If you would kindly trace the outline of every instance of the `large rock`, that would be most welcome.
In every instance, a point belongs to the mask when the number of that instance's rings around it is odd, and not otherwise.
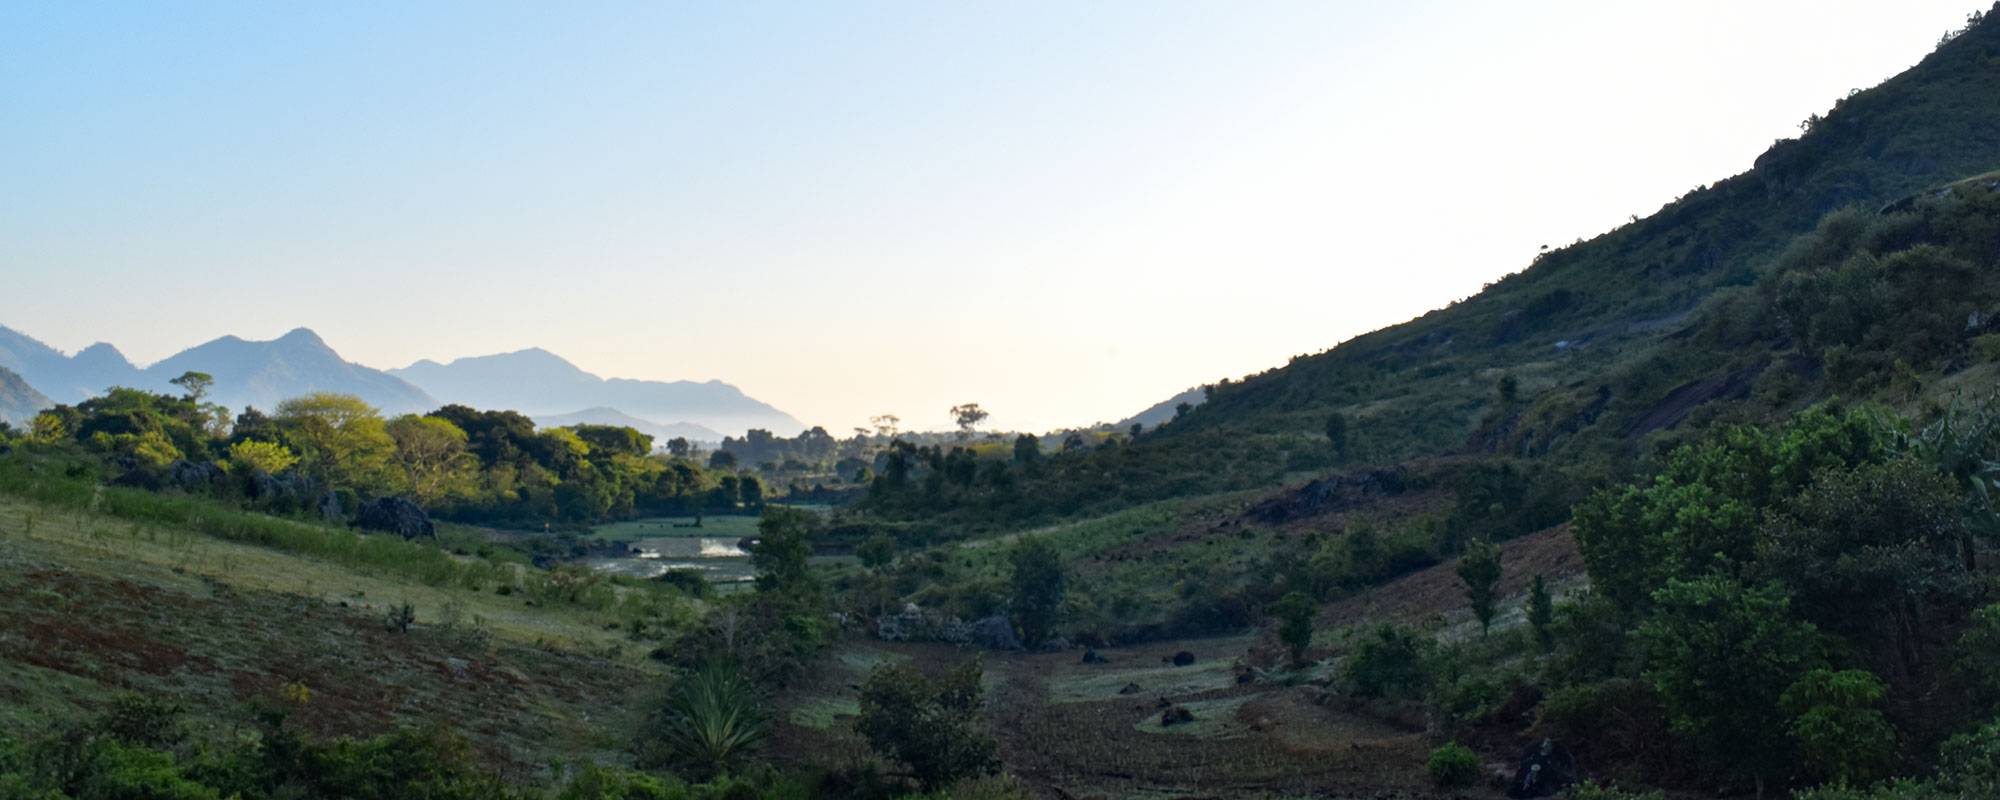
[[[398,497],[383,497],[362,504],[356,516],[355,524],[363,529],[396,533],[407,539],[435,536],[435,526],[424,511],[415,503],[407,499]]]
[[[971,625],[971,637],[973,642],[984,648],[1005,651],[1019,651],[1024,649],[1013,628],[1011,621],[1005,615],[993,615],[976,621]]]
[[[1507,791],[1507,796],[1516,800],[1552,797],[1576,782],[1576,770],[1574,758],[1568,751],[1547,738],[1528,746],[1523,752],[1517,772]]]
[[[1189,651],[1183,650],[1177,652],[1171,657],[1170,662],[1173,666],[1180,667],[1189,666],[1195,663],[1196,657]]]
[[[1163,727],[1194,722],[1195,717],[1190,710],[1182,706],[1173,705],[1163,710],[1160,722]]]
[[[223,478],[225,473],[219,466],[211,462],[193,462],[185,460],[177,460],[168,467],[166,478],[168,484],[187,493],[207,493],[215,483]]]

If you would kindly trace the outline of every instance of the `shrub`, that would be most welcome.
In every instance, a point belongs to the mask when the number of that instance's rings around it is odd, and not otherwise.
[[[1481,765],[1479,757],[1470,749],[1453,742],[1433,750],[1428,759],[1427,768],[1433,782],[1442,788],[1466,788],[1478,782]]]
[[[1793,718],[1789,731],[1807,767],[1822,778],[1844,783],[1867,784],[1884,775],[1891,766],[1896,744],[1895,731],[1877,707],[1885,695],[1885,685],[1872,674],[1862,670],[1835,671],[1820,669],[1811,671],[1782,693],[1781,704]]]
[[[855,726],[877,753],[907,765],[925,791],[935,791],[961,780],[994,773],[998,769],[996,741],[982,730],[978,716],[983,703],[981,695],[981,668],[977,659],[969,660],[936,679],[924,675],[909,665],[893,664],[877,667],[863,687],[860,699],[861,715]]]
[[[1423,697],[1433,681],[1426,660],[1431,648],[1429,642],[1408,629],[1384,623],[1354,647],[1345,665],[1344,675],[1353,694],[1363,697],[1380,697],[1398,699],[1414,699]]]

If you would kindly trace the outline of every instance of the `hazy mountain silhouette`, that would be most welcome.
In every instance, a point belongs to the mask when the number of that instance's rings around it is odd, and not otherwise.
[[[272,341],[249,341],[230,335],[190,348],[144,369],[134,366],[110,344],[95,344],[71,357],[15,330],[0,327],[0,366],[10,369],[57,402],[74,403],[118,385],[163,392],[180,392],[169,381],[188,371],[208,372],[215,380],[210,399],[237,410],[248,404],[268,411],[285,399],[322,391],[356,395],[388,414],[428,411],[438,405],[416,387],[378,370],[345,361],[312,331],[300,327]]]
[[[656,381],[598,377],[545,350],[532,348],[510,353],[461,358],[444,365],[427,359],[388,373],[415,384],[443,402],[459,403],[479,408],[511,409],[536,417],[576,414],[576,409],[612,409],[644,420],[685,422],[737,436],[748,428],[763,428],[788,437],[805,428],[797,419],[720,381]]]
[[[0,367],[0,421],[22,428],[41,410],[55,404],[50,399],[30,385],[17,372]]]
[[[582,424],[623,426],[633,428],[654,437],[656,446],[663,446],[674,437],[685,438],[693,442],[720,443],[724,437],[721,433],[701,425],[683,422],[660,424],[636,417],[609,407],[595,407],[561,415],[539,415],[534,417],[536,424],[543,427],[564,427]]]
[[[283,400],[314,392],[332,392],[357,396],[387,414],[420,413],[434,409],[440,404],[415,386],[382,371],[345,361],[314,332],[300,327],[273,341],[250,341],[229,335],[191,348],[147,368],[145,372],[156,388],[189,370],[207,372],[215,378],[212,400],[237,409],[248,404],[267,411]]]
[[[56,402],[73,403],[117,385],[138,385],[142,380],[141,371],[133,365],[113,346],[101,343],[94,344],[72,357],[18,331],[0,325],[0,368],[6,368]]]

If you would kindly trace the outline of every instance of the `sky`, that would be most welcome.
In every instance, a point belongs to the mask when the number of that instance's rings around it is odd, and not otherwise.
[[[1748,165],[1801,120],[1914,64],[1982,3],[1975,0],[1605,2],[897,2],[480,2],[11,3],[0,7],[0,322],[68,351],[108,340],[141,365],[226,333],[261,340],[310,326],[348,359],[380,368],[543,346],[604,377],[723,380],[804,420],[839,432],[892,412],[913,428],[945,428],[952,404],[981,402],[996,429],[1038,430],[1119,419],[1190,386],[1258,371],[1459,299],[1526,264],[1539,248],[1593,236]]]

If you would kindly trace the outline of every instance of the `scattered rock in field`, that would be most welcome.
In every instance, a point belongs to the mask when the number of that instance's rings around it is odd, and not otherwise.
[[[1538,743],[1532,744],[1523,752],[1516,775],[1507,791],[1507,797],[1517,800],[1555,796],[1576,781],[1575,761],[1571,753],[1546,737]]]
[[[1161,723],[1163,727],[1194,722],[1195,718],[1191,711],[1184,707],[1176,705],[1163,710],[1161,717]]]
[[[1163,709],[1171,707],[1174,705],[1170,700],[1165,697],[1158,697],[1154,707]]]
[[[1118,691],[1119,695],[1128,695],[1135,694],[1143,690],[1137,683],[1128,683]]]
[[[1011,621],[1005,616],[996,614],[979,620],[973,623],[971,633],[973,642],[989,649],[1005,651],[1020,651],[1024,648],[1015,633]]]
[[[361,505],[354,523],[363,529],[397,533],[407,539],[422,537],[435,537],[435,526],[426,513],[415,503],[402,497],[382,497]]]
[[[1175,666],[1180,667],[1193,665],[1195,662],[1195,656],[1189,651],[1183,650],[1175,653],[1171,658],[1171,663]]]
[[[1101,664],[1108,663],[1108,660],[1103,657],[1093,648],[1087,648],[1082,656],[1081,663],[1086,664]]]
[[[463,679],[471,677],[469,668],[470,664],[466,660],[454,657],[448,657],[444,660],[446,666],[454,678]]]

